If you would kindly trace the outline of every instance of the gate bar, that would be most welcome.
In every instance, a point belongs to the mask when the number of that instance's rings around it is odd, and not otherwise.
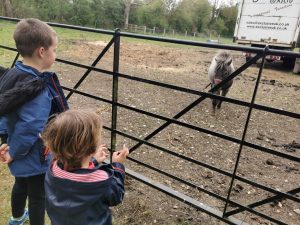
[[[243,147],[247,132],[250,120],[253,107],[252,106],[255,101],[256,96],[259,84],[261,78],[262,72],[264,66],[266,54],[264,54],[268,51],[269,47],[267,45],[264,49],[264,52],[262,58],[262,63],[261,63],[256,83],[252,97],[250,106],[247,117],[240,145],[236,160],[236,161],[230,184],[229,191],[228,189],[227,201],[226,201],[223,213],[223,215],[224,217],[228,206],[228,201],[230,198],[231,193],[237,170],[239,163],[240,158]]]
[[[229,203],[235,206],[237,206],[251,213],[266,219],[270,221],[274,222],[278,224],[284,225],[288,225],[288,224],[264,214],[246,206],[244,206],[238,203],[231,201],[233,200],[228,200]],[[134,162],[143,166],[159,172],[165,175],[168,174],[167,172],[160,170],[147,164],[130,157],[128,157],[128,159]],[[181,182],[185,181],[173,175],[171,177],[174,179],[178,181],[183,181]],[[197,186],[198,191],[199,190],[203,190],[202,188]],[[175,192],[175,193],[181,194],[180,192],[176,191]],[[223,218],[227,218],[228,217],[223,216]],[[183,182],[186,183],[186,182],[187,181]],[[208,190],[204,191],[207,192],[207,191]]]
[[[112,153],[115,151],[116,147],[116,131],[115,133],[117,126],[117,116],[118,88],[118,80],[119,64],[120,44],[120,30],[116,28],[115,32],[113,40],[114,40],[114,53],[113,68],[113,72],[112,93],[112,113],[111,120],[112,118],[111,125],[111,147],[110,162],[112,162]]]
[[[217,90],[229,81],[231,80],[238,75],[247,68],[254,62],[260,58],[261,57],[258,53],[256,56],[251,59],[239,68],[236,70],[229,76],[221,82],[209,90],[209,92],[213,92],[213,91]],[[178,119],[189,111],[201,102],[207,98],[202,96],[196,100],[189,105],[174,116],[173,119]],[[145,140],[149,140],[161,131],[167,127],[172,123],[168,121],[159,127],[144,138]],[[138,143],[130,149],[130,153],[132,152],[142,145],[142,143]]]
[[[123,136],[131,139],[137,141],[142,141],[144,145],[145,144],[152,147],[170,154],[196,164],[198,165],[209,169],[224,175],[227,176],[232,177],[232,173],[229,172],[213,166],[209,164],[196,160],[172,151],[164,148],[162,147],[138,138],[122,132],[116,129],[116,133]],[[300,199],[293,195],[289,193],[285,193],[272,188],[256,182],[240,176],[236,174],[236,179],[240,181],[251,185],[259,188],[263,190],[268,191],[275,194],[284,196],[284,197],[294,201],[300,203]],[[109,130],[111,130],[111,129],[104,127],[105,128]],[[169,176],[173,176],[170,174],[166,175]]]
[[[132,38],[135,38],[155,41],[164,42],[183,45],[187,45],[203,47],[211,48],[224,49],[232,50],[237,51],[243,51],[253,53],[258,53],[263,54],[263,48],[253,47],[243,47],[235,45],[218,44],[202,42],[182,40],[179,39],[167,38],[138,34],[134,34],[126,32],[120,32],[120,36]],[[92,28],[72,25],[63,24],[50,22],[45,22],[51,26],[64,28],[89,32],[106,34],[109,35],[114,35],[114,32],[109,30]],[[274,50],[270,49],[266,55],[277,55],[298,58],[300,57],[299,53],[294,52],[290,51]],[[12,21],[17,22],[22,19],[16,18],[12,18],[8,17],[0,16],[0,20]]]
[[[91,66],[91,67],[95,67],[102,58],[106,53],[110,47],[111,47],[114,42],[114,36],[110,41],[105,47],[94,61]],[[92,70],[90,67],[83,75],[78,82],[77,82],[73,88],[73,89],[77,89],[80,85],[86,78],[90,73]],[[71,93],[70,91],[66,97],[67,100],[72,96],[73,92],[72,90]]]
[[[247,207],[254,208],[268,203],[272,202],[276,200],[280,200],[285,198],[285,196],[281,194],[279,194],[274,196],[273,196],[259,201],[248,205]],[[230,216],[244,211],[244,209],[236,209],[225,213],[226,218],[228,216]],[[300,188],[296,188],[296,189],[291,190],[285,193],[293,194],[296,194],[300,192]]]
[[[241,106],[249,107],[250,103],[236,99],[220,96],[201,91],[186,88],[156,81],[150,80],[143,78],[131,76],[126,74],[118,73],[119,77],[144,83],[146,83],[161,87],[167,88],[183,92],[201,96],[205,96],[208,98],[214,98],[222,101],[227,102]],[[253,106],[254,109],[257,109],[262,111],[269,112],[293,118],[300,119],[300,114],[280,109],[270,107],[254,103]],[[56,61],[62,63],[74,66],[81,68],[88,69],[98,72],[110,75],[113,75],[113,72],[103,69],[93,67],[78,63],[73,62],[57,58],[56,57]],[[17,51],[16,49],[0,45],[0,48],[3,48],[8,50]],[[73,89],[69,88],[67,89],[71,89],[68,91],[74,91]]]
[[[126,169],[126,174],[131,177],[145,184],[162,192],[183,202],[214,217],[227,223],[227,224],[240,225],[248,225],[247,223],[237,219],[233,217],[225,217],[227,218],[222,217],[222,212],[217,210],[194,199],[184,194],[178,192],[160,183],[158,183],[146,177],[127,168]]]
[[[125,105],[121,103],[117,103],[117,106],[136,112],[156,118],[163,120],[168,121],[177,125],[178,125],[198,131],[203,133],[208,134],[236,143],[240,144],[241,141],[239,139],[220,133],[203,128],[186,123],[156,114],[135,108]],[[284,153],[271,149],[255,144],[246,141],[245,140],[244,145],[251,148],[255,150],[258,150],[263,152],[281,157],[285,159],[291,160],[296,162],[300,162],[300,158],[289,154]],[[111,104],[112,104],[112,101],[107,99],[102,98],[80,91],[69,88],[62,86],[62,88],[69,91],[72,90],[76,93],[81,95]],[[139,142],[147,143],[147,141],[140,139],[138,139],[138,143]],[[216,96],[216,99],[223,99],[219,96]]]
[[[13,68],[20,55],[21,54],[17,53],[15,58],[11,66],[11,68]]]

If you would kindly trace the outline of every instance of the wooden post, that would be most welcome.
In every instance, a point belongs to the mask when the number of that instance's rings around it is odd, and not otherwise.
[[[164,28],[163,36],[164,35],[165,37],[166,32],[166,28]]]
[[[295,61],[294,70],[293,68],[293,73],[297,74],[298,73],[300,72],[300,58],[297,58]]]

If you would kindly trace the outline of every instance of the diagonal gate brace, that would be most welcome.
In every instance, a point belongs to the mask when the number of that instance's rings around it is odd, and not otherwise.
[[[249,224],[236,218],[231,216],[229,217],[222,217],[223,213],[220,211],[207,205],[200,202],[184,194],[174,190],[173,189],[155,181],[151,180],[151,179],[140,174],[130,169],[126,168],[126,174],[131,177],[143,183],[164,193],[170,196],[175,198],[180,201],[191,206],[220,220],[228,224],[241,225],[249,225]]]
[[[253,208],[264,205],[265,204],[272,202],[276,200],[285,199],[285,196],[281,194],[278,194],[271,197],[255,202],[251,204],[247,205],[247,207],[252,208]],[[231,216],[235,214],[240,213],[246,210],[244,209],[238,208],[240,209],[237,209],[224,213],[224,216]],[[285,193],[293,194],[296,194],[300,192],[300,186],[299,188],[293,189]]]
[[[93,67],[97,65],[97,64],[102,58],[108,50],[112,45],[114,42],[114,38],[115,40],[114,36],[110,41],[105,47],[99,55],[92,64],[91,66]],[[80,79],[75,85],[75,86],[72,88],[76,90],[80,85],[86,78],[90,73],[92,70],[91,68],[87,70],[86,71]],[[74,91],[71,90],[67,96],[66,99],[69,99],[74,92]]]
[[[221,82],[209,90],[209,92],[213,92],[217,90],[228,82],[234,78],[250,66],[252,63],[257,61],[258,59],[262,57],[262,54],[257,54],[257,55],[247,62],[240,67],[236,70],[229,76]],[[207,98],[207,96],[201,96],[196,100],[189,105],[174,116],[173,119],[178,119],[200,103],[201,102]],[[162,125],[155,130],[144,138],[146,141],[150,139],[167,127],[173,122],[167,121]],[[130,153],[137,149],[139,147],[144,143],[140,142],[134,146],[130,149]]]

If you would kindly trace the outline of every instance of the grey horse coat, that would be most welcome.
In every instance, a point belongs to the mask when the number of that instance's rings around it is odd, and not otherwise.
[[[208,73],[209,80],[212,86],[213,87],[221,82],[226,78],[232,73],[235,71],[232,60],[232,57],[229,51],[224,50],[220,50],[214,57],[209,68]],[[229,90],[233,83],[233,80],[230,80],[217,90],[212,93],[218,95],[226,96]],[[213,107],[214,112],[216,107],[220,108],[222,102],[216,99],[213,99],[212,103]]]

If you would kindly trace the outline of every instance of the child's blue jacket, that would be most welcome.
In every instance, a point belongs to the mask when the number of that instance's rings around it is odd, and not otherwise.
[[[11,173],[16,177],[25,177],[37,175],[45,173],[49,167],[50,155],[45,155],[45,148],[41,139],[40,134],[44,129],[50,115],[56,113],[66,110],[68,107],[64,97],[56,75],[50,72],[40,73],[33,68],[24,65],[20,62],[17,62],[15,67],[7,71],[0,79],[0,112],[4,111],[0,119],[0,132],[8,134],[9,153],[14,160],[9,165]],[[28,93],[23,87],[32,80],[37,81],[41,80],[44,84],[40,91],[33,96],[28,96],[28,101],[18,103],[18,99],[24,98],[24,93]]]
[[[46,174],[45,182],[46,204],[46,209],[52,225],[112,225],[112,216],[109,207],[114,206],[122,202],[125,193],[124,184],[125,174],[123,165],[119,163],[112,163],[112,165],[106,165],[93,169],[79,169],[74,173],[91,173],[96,169],[100,169],[106,171],[108,175],[108,179],[97,182],[80,182],[61,178],[54,176],[51,167],[49,169]]]

